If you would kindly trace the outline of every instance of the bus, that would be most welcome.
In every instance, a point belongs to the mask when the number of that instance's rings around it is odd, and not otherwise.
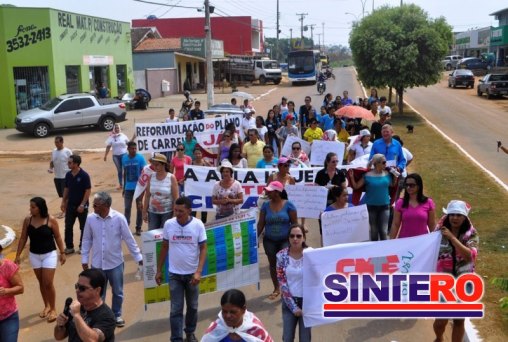
[[[288,53],[288,75],[289,81],[293,84],[308,82],[316,84],[317,80],[317,76],[321,69],[321,63],[320,54],[319,50],[296,50]]]

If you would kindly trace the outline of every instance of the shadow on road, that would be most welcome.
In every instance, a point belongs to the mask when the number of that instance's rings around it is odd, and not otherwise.
[[[382,340],[382,336],[388,335],[398,331],[408,330],[412,328],[417,322],[417,320],[411,319],[405,320],[390,320],[390,324],[387,324],[385,320],[364,321],[368,324],[349,330],[349,336],[346,337],[344,341],[348,342],[352,342],[374,340]]]

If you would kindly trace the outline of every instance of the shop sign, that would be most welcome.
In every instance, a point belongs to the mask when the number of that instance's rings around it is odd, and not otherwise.
[[[114,61],[113,56],[109,56],[91,55],[84,55],[83,58],[83,64],[86,65],[96,66],[99,65],[113,65]]]
[[[181,38],[181,48],[184,53],[205,58],[206,57],[205,50],[205,40],[201,38]],[[212,58],[224,58],[224,49],[222,40],[211,40],[211,46]]]
[[[491,45],[497,45],[495,46],[508,44],[508,25],[507,25],[496,28],[491,29],[490,41]]]

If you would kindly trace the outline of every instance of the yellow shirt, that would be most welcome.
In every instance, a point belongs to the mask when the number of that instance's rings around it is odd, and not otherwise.
[[[341,129],[337,136],[337,138],[340,142],[347,143],[348,139],[350,136],[348,132],[343,128],[344,129]]]
[[[264,141],[259,140],[254,144],[253,144],[249,141],[245,143],[244,143],[242,152],[247,160],[249,169],[250,168],[256,168],[256,165],[259,160],[263,159],[263,148],[265,145]]]
[[[304,135],[304,139],[310,143],[312,143],[314,139],[315,140],[321,140],[323,135],[323,132],[321,128],[317,127],[315,129],[309,128],[305,131]]]

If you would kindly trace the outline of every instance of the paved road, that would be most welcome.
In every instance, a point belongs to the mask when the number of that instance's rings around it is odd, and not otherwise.
[[[410,341],[417,335],[421,341],[433,339],[432,320],[347,320],[342,322],[316,328],[312,332],[314,341]],[[126,256],[124,317],[127,323],[125,327],[117,330],[117,341],[142,341],[167,340],[169,336],[168,303],[154,304],[145,309],[142,298],[142,283],[134,280],[135,266],[130,256]],[[40,320],[37,315],[41,308],[41,300],[37,284],[26,260],[23,264],[23,276],[25,283],[25,294],[17,298],[20,307],[21,319],[20,341],[29,342],[52,341],[52,325]],[[266,259],[261,249],[260,256],[261,284],[259,289],[255,286],[243,288],[248,298],[248,308],[257,314],[265,324],[276,341],[280,341],[282,333],[281,306],[279,302],[270,302],[266,297],[272,291]],[[256,101],[255,106],[259,114],[265,116],[269,107],[278,102],[283,95],[295,101],[297,106],[303,104],[304,95],[311,95],[316,106],[320,105],[323,96],[317,95],[315,86],[305,86],[297,87],[282,86]],[[73,255],[68,260],[67,264],[57,270],[55,281],[57,285],[57,307],[62,308],[65,297],[74,296],[73,285],[76,281],[80,266],[80,259],[78,255]],[[19,134],[12,130],[0,131],[3,150],[34,150],[47,153],[52,146],[53,137],[38,140]],[[85,168],[93,173],[94,191],[114,188],[113,166],[102,162],[101,152],[87,156]],[[329,91],[337,95],[347,89],[352,97],[364,97],[352,69],[348,68],[335,69],[336,81],[328,82]],[[67,146],[83,148],[104,148],[105,132],[79,130],[66,133]],[[218,314],[220,294],[207,294],[200,297],[199,312],[198,337]],[[160,100],[166,107],[145,112],[130,112],[129,117],[141,121],[158,121],[165,116],[168,104],[175,107],[182,101],[179,97]],[[316,220],[307,220],[310,246],[319,247],[318,226]],[[47,162],[40,158],[30,161],[27,172],[38,167],[44,168]],[[254,94],[260,95],[269,91],[271,86],[253,87],[246,90]],[[42,182],[48,196],[53,196],[53,188],[50,180],[45,178]],[[120,209],[121,198],[119,193],[113,191],[113,207]],[[26,213],[27,207],[7,208],[18,211],[15,216],[18,221]],[[123,125],[128,134],[132,133],[132,120]],[[219,95],[220,101],[228,101],[229,95]],[[55,199],[50,203],[55,211],[59,200]],[[206,100],[206,95],[199,95],[200,100]],[[24,207],[27,196],[23,198]],[[63,229],[62,219],[60,223]]]
[[[508,98],[487,100],[486,95],[480,98],[476,94],[476,89],[452,88],[447,88],[447,81],[443,78],[442,82],[429,87],[421,87],[408,90],[405,96],[406,100],[425,117],[436,125],[448,136],[464,148],[467,152],[506,184],[508,184],[508,156],[501,152],[501,154],[496,151],[496,141],[501,140],[508,144],[507,130],[508,126]],[[439,153],[436,153],[436,158],[439,158]]]

